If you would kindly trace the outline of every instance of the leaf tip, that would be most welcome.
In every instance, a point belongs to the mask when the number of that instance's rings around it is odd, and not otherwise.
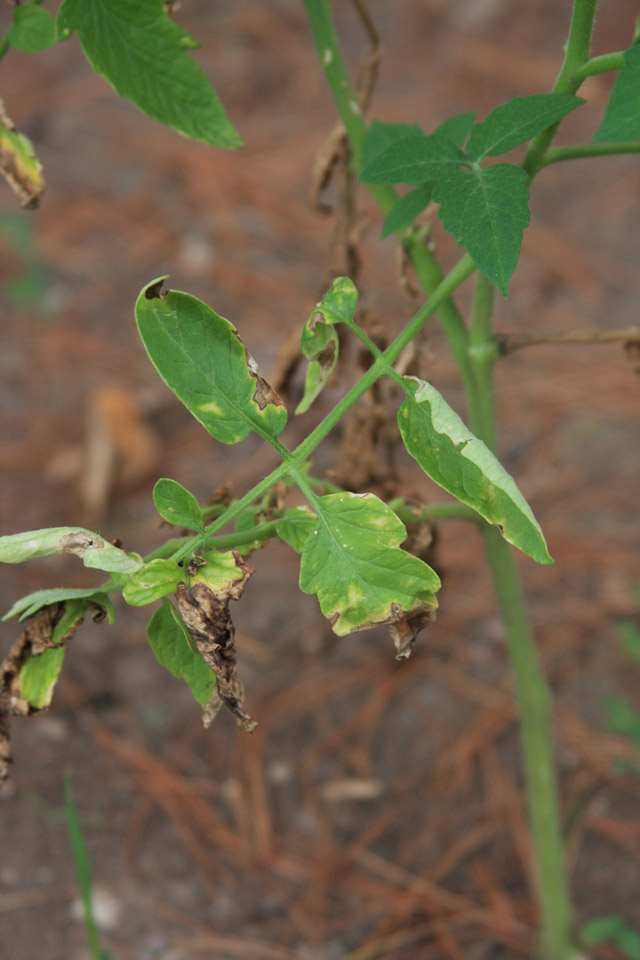
[[[163,292],[164,283],[169,279],[168,275],[155,279],[157,280],[152,281],[143,288],[142,293],[147,300],[158,299],[163,299],[166,295],[167,291]]]

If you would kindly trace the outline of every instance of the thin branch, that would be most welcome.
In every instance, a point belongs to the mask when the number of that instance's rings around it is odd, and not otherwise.
[[[581,331],[555,332],[535,334],[507,333],[497,333],[495,336],[501,356],[507,354],[524,347],[551,344],[579,344],[583,345],[613,342],[634,343],[640,343],[640,327],[630,327],[630,328],[606,331]]]

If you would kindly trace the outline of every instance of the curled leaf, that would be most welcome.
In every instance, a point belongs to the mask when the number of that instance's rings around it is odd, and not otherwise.
[[[177,678],[185,681],[197,702],[205,709],[211,699],[215,683],[215,676],[198,651],[192,648],[192,642],[178,613],[169,600],[164,598],[160,607],[154,614],[147,627],[147,636],[152,649],[159,662]]]
[[[178,608],[185,626],[202,657],[216,676],[217,683],[210,702],[205,712],[205,725],[209,726],[223,703],[236,716],[239,722],[247,732],[252,732],[258,724],[244,711],[244,694],[242,685],[236,671],[236,648],[234,627],[229,612],[229,601],[240,597],[247,581],[254,571],[237,553],[231,551],[223,554],[211,555],[202,565],[196,560],[189,565],[190,586],[180,583],[177,590]]]
[[[15,125],[5,112],[3,101],[0,98],[0,171],[18,197],[23,207],[36,207],[43,192],[44,184],[41,165],[28,138],[17,131]]]
[[[131,573],[143,567],[142,561],[135,556],[130,556],[98,535],[82,528],[66,527],[48,528],[0,537],[0,562],[9,563],[19,563],[32,559],[69,553],[74,554],[82,559],[86,567],[116,573]]]
[[[147,563],[139,570],[135,571],[127,581],[122,591],[124,600],[132,606],[143,606],[151,603],[175,591],[183,575],[183,570],[172,559],[153,559]]]

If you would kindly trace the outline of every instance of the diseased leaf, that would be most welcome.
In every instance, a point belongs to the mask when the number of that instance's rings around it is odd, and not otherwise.
[[[133,573],[124,586],[122,593],[126,602],[133,606],[143,606],[153,602],[175,591],[180,581],[184,579],[184,570],[171,559],[154,559],[145,564],[142,568]]]
[[[586,101],[567,93],[548,93],[522,97],[516,97],[495,109],[480,123],[473,124],[467,149],[468,154],[478,162],[482,161],[486,156],[499,156],[530,140],[537,134],[569,113]]]
[[[461,150],[471,130],[476,115],[476,111],[472,111],[459,114],[451,117],[447,119],[437,127],[434,133],[439,133],[451,139]]]
[[[82,623],[87,604],[85,601],[77,599],[65,602],[62,614],[53,627],[50,639],[51,647],[36,655],[37,648],[31,647],[30,654],[24,661],[17,677],[17,692],[21,699],[27,702],[32,709],[40,710],[50,705],[54,689],[63,664],[65,653],[64,645],[73,635],[78,626]]]
[[[383,224],[381,235],[384,238],[411,225],[419,214],[421,213],[431,200],[432,190],[431,184],[415,189],[399,199],[389,212]]]
[[[19,563],[32,559],[70,553],[81,557],[86,567],[117,573],[132,573],[142,567],[142,561],[134,556],[130,556],[96,534],[82,528],[72,527],[60,527],[30,531],[8,536],[0,537],[0,562],[9,563]]]
[[[36,591],[16,601],[8,612],[2,618],[3,622],[15,616],[22,621],[32,616],[44,607],[65,601],[80,600],[82,599],[102,609],[111,625],[115,620],[115,609],[107,594],[94,588],[52,588]]]
[[[394,141],[380,152],[370,163],[364,166],[359,178],[361,182],[373,184],[396,184],[401,183],[418,186],[434,182],[458,168],[460,164],[469,162],[465,155],[452,140],[440,133],[435,133],[428,136],[414,134]]]
[[[42,175],[42,169],[29,139],[18,132],[13,122],[6,114],[3,102],[0,98],[0,172],[19,199],[23,207],[37,207],[44,188],[44,181]]]
[[[348,277],[336,278],[329,290],[311,313],[304,327],[301,340],[302,353],[309,361],[303,396],[295,411],[298,415],[306,412],[328,382],[336,363],[338,354],[338,338],[333,328],[336,323],[349,321],[353,318],[357,301],[357,291],[354,284]]]
[[[12,25],[8,32],[7,37],[12,47],[23,52],[37,52],[45,49],[56,43],[57,38],[54,18],[48,10],[33,3],[24,3],[15,7]]]
[[[199,652],[216,676],[217,684],[205,711],[204,722],[206,727],[212,722],[223,703],[234,715],[247,732],[252,732],[258,724],[244,711],[244,692],[236,670],[236,648],[234,627],[229,612],[229,601],[240,597],[247,581],[254,571],[236,552],[209,554],[204,565],[195,559],[188,566],[190,585],[180,583],[177,593],[178,608],[190,636],[196,645]]]
[[[300,587],[303,592],[317,594],[323,614],[328,617],[335,634],[342,635],[383,624],[389,626],[401,656],[406,656],[417,631],[431,619],[437,606],[435,595],[440,586],[439,577],[424,562],[398,548],[407,535],[406,528],[393,511],[373,494],[339,493],[318,498],[316,508],[318,512],[317,524],[305,541],[301,559]]]
[[[171,479],[163,478],[156,482],[153,492],[154,504],[159,514],[167,521],[173,525],[200,532],[205,528],[201,509],[195,497],[180,484]]]
[[[219,147],[234,148],[243,145],[207,76],[186,51],[198,47],[197,42],[169,18],[165,0],[64,0],[57,14],[56,25],[59,39],[65,39],[76,31],[85,54],[95,71],[105,77],[119,95],[126,97],[147,115],[196,140]]]
[[[293,548],[297,553],[301,553],[309,534],[316,528],[318,523],[316,515],[307,507],[299,506],[286,511],[282,517],[278,519],[276,527],[278,536]]]
[[[374,119],[365,133],[362,146],[362,164],[363,168],[367,166],[387,147],[394,142],[408,136],[424,136],[423,130],[416,124],[398,123],[387,123]]]
[[[159,662],[177,678],[185,681],[194,697],[201,707],[206,708],[211,698],[215,684],[215,676],[198,652],[191,649],[187,631],[178,613],[168,599],[163,599],[161,606],[153,615],[147,627],[147,636],[152,649]]]
[[[476,510],[484,519],[498,527],[506,540],[540,563],[547,564],[552,563],[541,529],[530,508],[512,478],[482,441],[475,437],[432,385],[412,377],[404,377],[405,400],[398,413],[398,421],[405,447],[432,480],[459,500]]]
[[[629,142],[640,140],[640,45],[636,44],[624,53],[623,65],[615,79],[601,125],[593,138],[593,142]]]
[[[135,310],[137,325],[146,350],[160,377],[210,434],[222,442],[232,444],[244,439],[251,431],[273,438],[278,436],[286,425],[287,413],[283,401],[261,376],[255,362],[248,354],[234,326],[195,297],[178,291],[169,291],[164,295],[160,293],[164,277],[147,285],[139,295]]]
[[[433,200],[440,204],[439,216],[447,230],[455,236],[459,246],[463,246],[480,269],[499,289],[507,298],[509,281],[517,263],[524,230],[529,222],[527,175],[523,169],[509,164],[497,164],[481,169],[477,168],[472,170],[454,169],[436,183],[433,192]]]

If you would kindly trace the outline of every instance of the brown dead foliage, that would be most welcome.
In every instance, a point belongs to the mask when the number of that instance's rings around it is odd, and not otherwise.
[[[204,721],[206,726],[210,725],[223,703],[237,717],[240,724],[247,732],[252,732],[258,724],[244,711],[244,691],[236,670],[236,653],[235,630],[229,612],[229,601],[240,597],[247,581],[254,571],[238,554],[234,552],[237,567],[243,576],[218,590],[203,580],[197,580],[198,562],[192,561],[187,571],[195,580],[190,587],[183,583],[178,585],[177,596],[178,607],[186,627],[204,660],[215,674],[217,681],[211,701],[205,711]]]

